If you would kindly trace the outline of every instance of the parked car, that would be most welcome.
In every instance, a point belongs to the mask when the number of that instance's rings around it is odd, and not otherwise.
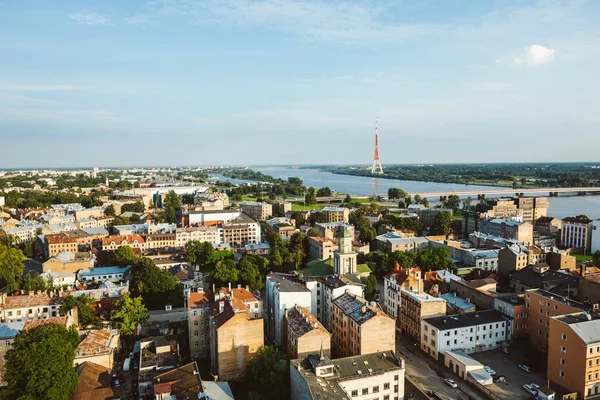
[[[499,375],[493,378],[494,382],[498,383],[502,383],[507,382],[507,380],[506,376],[502,375]]]
[[[524,384],[523,387],[527,392],[534,396],[538,395],[537,394],[537,389],[530,384]]]
[[[495,375],[496,373],[492,368],[486,365],[484,365],[484,369],[487,373],[491,375]]]
[[[430,396],[432,398],[439,400],[443,400],[443,398],[436,392],[431,390],[427,392],[428,396]]]
[[[457,388],[458,386],[455,382],[454,380],[447,378],[443,380],[447,385],[453,388]]]
[[[508,354],[509,353],[508,348],[504,347],[499,347],[498,349],[502,352],[506,354]]]
[[[531,370],[529,366],[523,364],[519,364],[518,367],[519,368],[525,372],[527,373],[531,373]]]

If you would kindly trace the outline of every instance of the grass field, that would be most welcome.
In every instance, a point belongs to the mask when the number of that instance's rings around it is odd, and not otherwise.
[[[294,211],[309,210],[320,210],[327,206],[326,204],[319,204],[307,205],[305,206],[303,202],[293,202],[292,205],[292,210]]]

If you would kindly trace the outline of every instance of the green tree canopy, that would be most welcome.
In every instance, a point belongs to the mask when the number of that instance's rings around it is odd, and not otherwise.
[[[460,198],[456,195],[449,195],[446,200],[442,203],[444,208],[448,208],[453,210],[453,212],[457,212],[460,207],[461,203]]]
[[[439,211],[434,218],[433,224],[431,228],[431,233],[434,235],[447,235],[451,232],[452,216],[449,211]]]
[[[388,189],[388,198],[391,200],[395,200],[405,198],[407,197],[407,193],[403,190],[398,188],[392,188]]]
[[[186,245],[186,255],[187,261],[191,264],[195,266],[201,266],[206,264],[213,260],[214,252],[215,252],[212,244],[208,242],[202,242],[195,240],[191,240]]]
[[[157,267],[153,260],[145,257],[137,259],[133,266],[132,292],[138,295],[143,295],[153,293],[163,293],[172,291],[176,286],[178,282],[176,278],[167,271]]]
[[[373,300],[377,286],[377,280],[375,276],[371,274],[366,277],[362,277],[361,280],[364,285],[365,283],[365,295],[366,299],[370,301]]]
[[[257,259],[251,256],[244,255],[241,259],[238,265],[239,272],[238,276],[240,281],[245,284],[249,286],[251,290],[261,290],[264,286],[264,279],[259,267],[257,264]]]
[[[305,197],[305,201],[306,205],[312,205],[317,203],[317,196],[314,188],[313,187],[309,187],[307,190]]]
[[[133,249],[129,245],[125,245],[118,248],[115,253],[114,256],[115,263],[122,267],[134,264],[137,259],[137,257]]]
[[[215,268],[212,275],[213,279],[219,282],[224,284],[228,282],[237,282],[239,278],[238,270],[235,266],[235,261],[230,259],[221,260],[216,263]]]
[[[332,196],[332,192],[330,188],[328,187],[324,187],[319,189],[318,188],[316,195],[318,197],[328,197]]]
[[[163,206],[167,222],[171,223],[175,223],[177,219],[177,211],[181,205],[181,201],[175,192],[171,190],[167,194],[164,201]]]
[[[24,270],[24,264],[25,258],[21,250],[1,245],[0,246],[0,279],[3,285],[5,285],[8,293],[11,293],[18,289],[17,278],[21,276]]]
[[[73,366],[75,351],[79,342],[79,335],[74,328],[68,329],[64,326],[56,323],[21,331],[16,337],[12,347],[8,351],[5,357],[6,362],[4,378],[8,385],[8,391],[12,398],[26,400],[44,399],[53,400],[66,400],[76,387],[78,377]]]
[[[131,336],[135,334],[138,323],[144,323],[149,317],[148,311],[141,296],[132,298],[127,291],[117,303],[117,308],[111,313],[111,320],[114,325],[119,331],[122,336]]]
[[[266,400],[273,399],[279,399],[283,400],[289,398],[289,376],[288,363],[284,355],[272,346],[264,346],[259,351],[257,355],[247,363],[246,370],[246,380],[248,389],[251,394],[253,399],[262,399]]]
[[[121,207],[121,211],[124,212],[131,212],[140,213],[140,214],[145,212],[145,207],[143,203],[144,202],[135,202],[137,203],[133,203],[123,204]]]
[[[105,209],[104,212],[106,216],[110,216],[115,217],[116,215],[116,211],[114,205],[110,204],[112,205],[108,205]]]
[[[59,313],[63,315],[67,313],[76,307],[79,323],[82,329],[90,327],[91,326],[97,328],[101,326],[100,319],[96,312],[92,306],[94,302],[92,298],[86,295],[82,295],[77,297],[70,295],[64,298],[60,308],[59,309]]]

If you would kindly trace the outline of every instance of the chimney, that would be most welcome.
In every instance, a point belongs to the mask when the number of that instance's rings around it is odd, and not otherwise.
[[[32,291],[27,291],[27,295],[30,297],[32,297],[34,294],[34,292]]]
[[[216,287],[214,283],[213,282],[212,289],[213,293],[217,292],[216,291]]]
[[[229,282],[228,287],[228,288],[231,293],[232,288],[231,287],[231,282]]]
[[[249,286],[250,285],[246,285],[246,287],[245,287],[247,291],[250,291]]]
[[[361,307],[361,311],[363,314],[366,313],[367,309],[366,305],[364,305]]]
[[[399,261],[395,261],[394,268],[394,272],[399,272],[400,268],[400,266],[398,262]]]
[[[241,284],[238,284],[237,287],[239,289],[241,289]]]

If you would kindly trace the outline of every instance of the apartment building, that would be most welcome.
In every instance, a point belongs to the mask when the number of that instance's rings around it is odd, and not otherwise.
[[[475,279],[468,281],[461,279],[451,279],[449,287],[450,291],[455,293],[460,297],[467,299],[474,304],[480,309],[489,309],[493,308],[494,300],[498,295],[496,292],[497,281],[492,278],[486,278],[484,279]]]
[[[265,221],[269,219],[273,214],[272,205],[268,203],[264,202],[241,202],[239,205],[241,210],[252,218],[258,221]]]
[[[154,233],[146,235],[146,248],[148,249],[171,248],[176,247],[177,242],[176,237],[176,233]]]
[[[354,275],[330,275],[315,279],[307,279],[305,285],[311,290],[312,300],[312,309],[318,311],[314,313],[317,317],[328,330],[332,330],[333,301],[345,293],[349,293],[360,297],[364,297],[364,284]]]
[[[337,239],[332,239],[325,237],[308,237],[309,247],[309,259],[311,260],[318,259],[325,260],[333,258],[333,253],[338,247],[337,243]]]
[[[391,252],[399,251],[404,252],[418,252],[429,248],[430,242],[427,238],[423,237],[413,237],[411,238],[391,238],[387,239],[386,244],[386,251]]]
[[[123,246],[128,246],[134,249],[138,249],[142,251],[146,249],[146,241],[144,237],[140,235],[126,235],[122,236],[112,236],[102,239],[101,242],[102,250],[109,251],[114,251]]]
[[[548,367],[547,378],[555,384],[563,388],[569,393],[576,392],[580,399],[600,399],[600,315],[582,312],[557,316],[550,318],[548,356]]]
[[[534,230],[538,232],[542,236],[548,236],[557,237],[562,229],[562,220],[558,218],[546,216],[544,216],[535,220],[534,226]]]
[[[268,338],[277,345],[283,345],[285,336],[284,332],[284,321],[285,312],[297,305],[305,308],[312,313],[312,296],[311,292],[303,282],[298,281],[294,275],[290,274],[271,273],[266,279],[267,324],[268,332]],[[317,305],[321,306],[320,298]]]
[[[563,225],[561,233],[561,246],[566,247],[584,249],[589,252],[591,250],[591,246],[593,226],[593,221],[583,216],[579,216],[575,217],[569,217],[562,220]]]
[[[401,292],[401,299],[400,316],[398,320],[398,327],[402,333],[412,336],[415,340],[420,340],[421,336],[421,320],[425,318],[443,315],[446,315],[446,301],[440,298],[434,297],[426,293],[416,293],[402,289]]]
[[[42,268],[43,272],[69,273],[73,274],[82,269],[93,268],[95,261],[95,257],[89,252],[72,253],[70,252],[60,252],[42,264]]]
[[[44,235],[44,241],[43,241],[47,258],[52,257],[61,252],[65,252],[78,253],[78,243],[77,239],[71,237],[63,233],[57,234]]]
[[[209,327],[210,313],[210,307],[213,295],[210,291],[189,292],[187,299],[187,315],[189,338],[190,354],[193,359],[206,359],[210,357],[210,331]]]
[[[510,244],[510,245],[498,251],[498,272],[501,277],[508,278],[512,272],[520,270],[530,264],[528,251],[525,246],[517,244]]]
[[[275,217],[266,221],[266,228],[267,232],[273,233],[279,235],[283,239],[289,239],[297,231],[296,227],[296,223],[295,219],[290,218],[286,217]]]
[[[182,226],[186,227],[195,226],[217,226],[240,217],[242,213],[238,210],[211,210],[207,211],[199,210],[187,210],[183,209]]]
[[[423,283],[421,271],[419,268],[411,268],[401,269],[397,261],[394,267],[394,271],[386,275],[384,279],[383,307],[386,313],[391,316],[394,320],[397,320],[399,316],[401,303],[401,290],[403,289],[419,293],[423,292]]]
[[[600,220],[593,220],[592,223],[591,248],[591,252],[592,254],[600,250]]]
[[[175,233],[176,237],[175,247],[182,248],[190,241],[208,242],[214,245],[222,244],[223,236],[222,228],[215,226],[201,226],[199,227],[177,228]]]
[[[56,317],[59,315],[58,311],[63,300],[59,292],[56,293],[36,292],[29,292],[25,294],[7,296],[4,292],[0,294],[0,322],[5,323],[46,319],[52,317]]]
[[[511,337],[507,337],[507,341],[513,338],[520,338],[528,335],[529,330],[528,327],[528,311],[525,302],[524,295],[515,295],[508,297],[498,297],[494,299],[494,309],[500,312],[509,319],[509,332],[512,332]]]
[[[533,225],[529,222],[524,222],[501,218],[496,218],[492,219],[482,219],[479,224],[479,231],[482,233],[501,237],[507,239],[517,240],[527,244],[533,243]]]
[[[381,310],[368,304],[367,300],[348,292],[333,300],[332,315],[332,353],[339,357],[347,357],[355,355],[361,355],[378,352],[395,348],[395,322]]]
[[[240,297],[239,293],[231,292],[228,296],[224,296],[214,303],[210,324],[210,343],[211,373],[222,381],[234,380],[243,382],[247,363],[256,356],[259,350],[264,344],[264,332],[262,314],[255,318],[254,313],[249,310],[248,305],[244,303],[244,299]]]
[[[328,358],[324,355],[316,354],[290,361],[290,392],[291,400],[310,400],[317,399],[340,400],[362,400],[366,399],[389,400],[400,400],[404,399],[405,364],[403,359],[396,357],[392,349],[384,352],[333,359]]]
[[[508,318],[495,310],[485,310],[478,312],[426,318],[421,321],[421,329],[420,346],[423,351],[436,360],[443,356],[448,351],[462,350],[467,354],[495,349],[507,341]]]
[[[539,219],[546,216],[549,205],[548,199],[545,197],[525,197],[521,196],[513,199],[514,202],[517,207],[522,213],[522,217],[524,222],[528,222],[533,223]]]
[[[528,318],[527,323],[530,342],[537,350],[544,353],[548,353],[549,346],[550,324],[552,317],[568,314],[578,313],[589,310],[591,307],[568,298],[540,289],[533,289],[525,292],[525,301]]]
[[[261,228],[258,222],[242,212],[238,218],[223,223],[222,230],[223,228],[223,243],[226,243],[234,247],[242,247],[248,244],[254,244],[261,243]]]
[[[322,210],[324,217],[325,223],[349,223],[349,216],[350,210],[345,207],[326,207]]]
[[[329,358],[331,350],[331,335],[312,313],[304,307],[296,305],[292,308],[285,311],[286,337],[286,346],[288,357],[294,359],[307,357],[312,354],[316,354],[320,352]]]
[[[316,223],[315,227],[319,235],[317,236],[332,239],[338,238],[337,237],[340,229],[345,229],[354,235],[355,231],[353,225],[347,223],[341,222],[332,222],[328,223],[326,222],[324,223]]]

